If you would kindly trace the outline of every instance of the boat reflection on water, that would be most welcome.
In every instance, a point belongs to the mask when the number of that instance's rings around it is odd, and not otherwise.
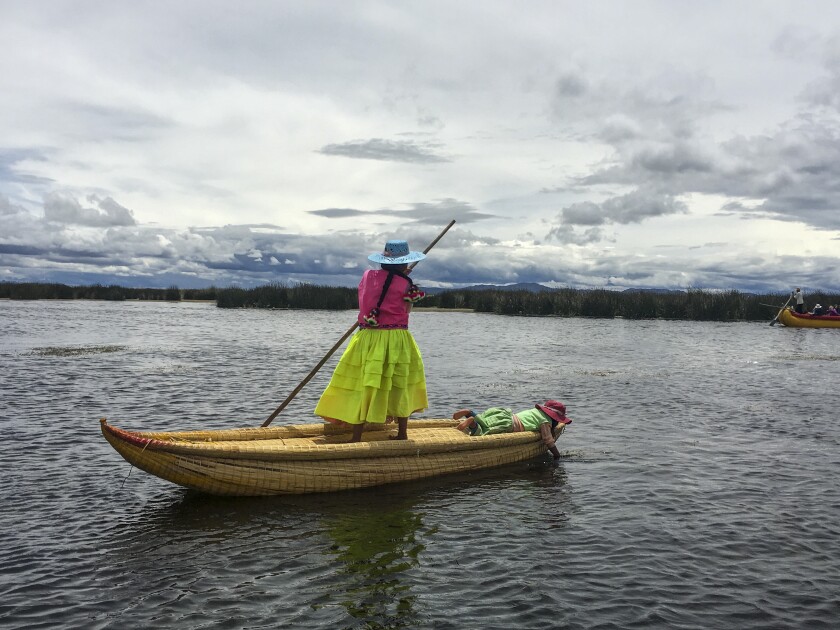
[[[472,473],[466,476],[451,476],[336,495],[330,507],[321,513],[320,524],[332,543],[327,553],[340,561],[330,579],[329,594],[319,599],[319,606],[342,606],[350,617],[366,628],[392,628],[415,627],[428,622],[428,597],[442,597],[438,589],[449,590],[450,585],[469,582],[468,567],[486,563],[487,551],[480,545],[463,545],[459,522],[473,523],[473,534],[492,543],[500,542],[492,525],[484,521],[522,522],[520,510],[528,510],[546,532],[557,535],[568,526],[569,513],[574,507],[563,464],[547,459]],[[429,559],[427,544],[452,550],[445,563]],[[511,543],[505,534],[505,544],[531,546],[528,536]],[[438,578],[429,583],[429,575],[443,571]]]
[[[424,545],[418,541],[417,531],[423,526],[420,515],[412,511],[410,502],[403,502],[390,506],[367,506],[354,512],[336,515],[322,523],[334,543],[329,551],[344,565],[336,574],[333,595],[352,618],[362,621],[369,627],[397,628],[416,625],[417,617],[415,607],[417,596],[411,593],[409,581],[403,579],[405,573],[419,565],[418,555],[424,550]]]

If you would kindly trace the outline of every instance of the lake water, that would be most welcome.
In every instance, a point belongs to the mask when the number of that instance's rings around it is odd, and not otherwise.
[[[257,426],[268,416],[355,320],[352,312],[221,310],[208,303],[0,302],[0,628],[833,628],[840,617],[840,387],[840,331],[788,329],[763,323],[717,323],[501,317],[483,314],[416,312],[411,327],[424,355],[431,408],[420,416],[442,418],[461,406],[525,408],[551,397],[565,401],[574,421],[558,443],[563,457],[556,465],[550,458],[479,473],[353,492],[297,497],[219,499],[182,489],[128,466],[99,433],[99,418],[128,429],[163,430]],[[311,413],[339,353],[278,417],[274,424],[315,421]]]

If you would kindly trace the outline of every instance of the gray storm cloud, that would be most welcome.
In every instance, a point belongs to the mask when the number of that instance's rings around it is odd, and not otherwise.
[[[658,217],[688,212],[687,205],[672,196],[655,191],[635,190],[629,193],[611,198],[601,203],[589,202],[579,202],[566,207],[559,213],[558,222],[546,235],[546,239],[569,244],[584,245],[596,243],[607,238],[603,226],[611,224],[625,224],[638,223]]]
[[[368,211],[346,208],[331,208],[309,211],[310,214],[332,219],[341,219],[365,216],[370,218],[383,217],[396,217],[411,222],[430,226],[445,225],[453,219],[460,224],[467,224],[495,218],[495,215],[478,211],[472,204],[452,198],[446,198],[430,202],[417,202],[409,204],[407,208],[385,208]]]
[[[409,140],[388,140],[375,138],[328,145],[321,148],[319,152],[323,154],[350,158],[427,164],[448,162],[450,160],[433,152],[432,147],[424,146]]]
[[[784,221],[796,221],[820,230],[840,230],[840,101],[837,97],[840,74],[831,60],[840,58],[837,45],[824,54],[824,75],[808,84],[801,94],[799,111],[767,133],[716,138],[707,132],[707,125],[713,116],[727,109],[713,100],[705,98],[705,79],[697,78],[697,92],[682,91],[678,83],[656,90],[625,89],[570,72],[560,75],[552,101],[554,116],[564,121],[573,120],[612,151],[587,173],[570,179],[565,189],[608,196],[607,201],[584,200],[564,206],[547,236],[562,242],[589,243],[608,236],[606,232],[592,228],[613,224],[638,223],[689,210],[678,198],[696,192],[730,199],[721,203],[721,211]],[[785,50],[797,47],[789,40],[778,47]],[[551,193],[564,190],[563,185],[542,191]]]
[[[43,208],[45,218],[49,221],[62,224],[99,227],[122,226],[131,226],[136,224],[132,212],[119,204],[109,197],[101,198],[94,196],[88,197],[89,206],[83,206],[77,199],[55,193],[46,198]]]

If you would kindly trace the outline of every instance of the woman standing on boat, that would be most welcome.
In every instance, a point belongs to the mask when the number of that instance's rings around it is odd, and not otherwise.
[[[381,264],[378,270],[370,269],[363,274],[358,290],[359,311],[358,318],[360,330],[351,339],[315,409],[315,414],[330,422],[351,424],[353,428],[352,442],[360,441],[365,423],[383,424],[387,421],[397,420],[398,431],[395,439],[407,440],[407,421],[410,414],[428,407],[424,367],[420,351],[408,327],[411,305],[426,295],[409,279],[409,264],[424,259],[426,254],[411,251],[405,240],[390,240],[385,245],[384,252],[369,255],[369,261]]]

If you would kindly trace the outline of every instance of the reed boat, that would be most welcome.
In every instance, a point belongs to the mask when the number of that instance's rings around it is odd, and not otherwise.
[[[789,327],[806,328],[840,328],[840,317],[824,315],[818,316],[807,314],[801,314],[797,313],[790,308],[785,308],[780,314],[778,320],[782,324]]]
[[[322,423],[239,429],[171,432],[149,432],[127,431],[111,425],[102,417],[101,430],[106,440],[131,464],[153,475],[182,486],[211,494],[247,496],[298,494],[340,491],[421,479],[446,474],[473,471],[528,460],[545,454],[547,449],[537,432],[523,432],[471,437],[456,429],[457,421],[449,419],[421,419],[408,421],[408,440],[391,440],[394,425],[367,426],[361,442],[349,443],[349,428]],[[560,423],[555,430],[555,437],[562,433],[566,425]]]

